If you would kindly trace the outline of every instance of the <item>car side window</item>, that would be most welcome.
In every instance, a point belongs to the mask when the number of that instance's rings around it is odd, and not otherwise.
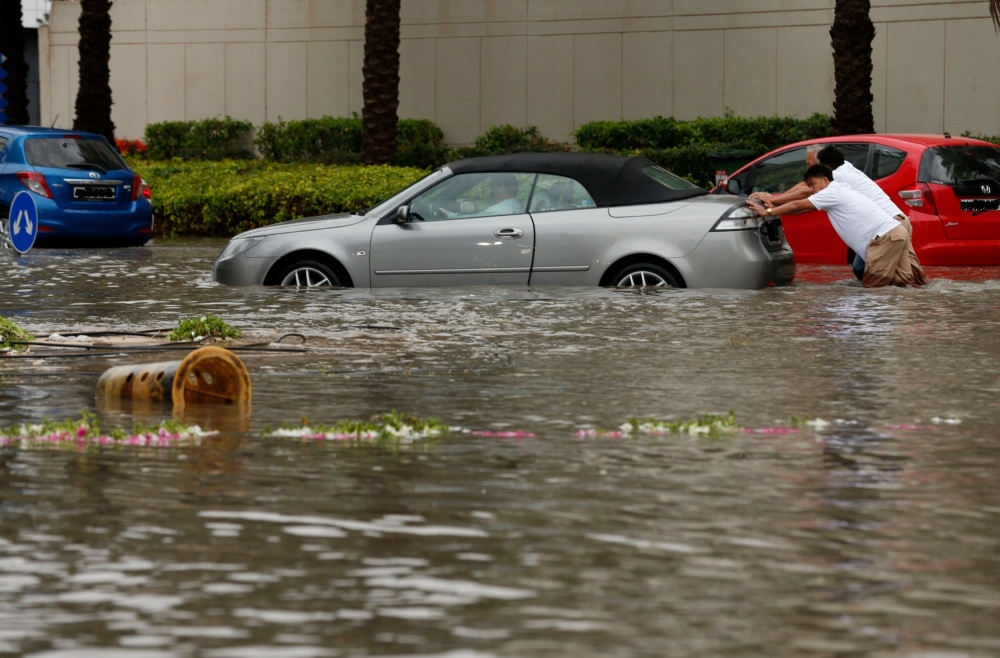
[[[876,144],[873,156],[872,169],[872,179],[877,180],[892,175],[900,168],[906,157],[906,152],[890,147]]]
[[[591,196],[580,183],[572,179],[560,176],[539,174],[531,200],[529,212],[536,213],[575,209],[596,206]]]
[[[781,193],[790,189],[801,181],[806,170],[806,149],[802,147],[782,152],[758,163],[755,168],[750,192],[758,192]]]
[[[6,158],[6,147],[9,142],[8,138],[0,134],[0,162]]]
[[[844,155],[845,161],[849,162],[859,171],[864,172],[867,165],[868,155],[870,148],[870,143],[837,143],[833,144]]]
[[[443,221],[455,219],[512,215],[525,213],[530,195],[536,178],[535,174],[502,172],[494,173],[460,174],[443,181],[414,199],[410,205],[410,216],[413,221]]]

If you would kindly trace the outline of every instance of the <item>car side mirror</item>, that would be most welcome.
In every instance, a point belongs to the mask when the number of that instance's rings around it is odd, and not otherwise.
[[[410,222],[410,210],[409,205],[402,205],[397,211],[395,222],[398,224],[404,224]]]
[[[730,178],[725,185],[726,190],[730,193],[736,195],[740,194],[741,190],[741,185],[740,180],[734,178]]]

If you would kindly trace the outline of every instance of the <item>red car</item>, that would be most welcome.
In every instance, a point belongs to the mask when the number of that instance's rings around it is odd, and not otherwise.
[[[779,194],[800,182],[805,171],[806,147],[811,144],[834,144],[844,153],[845,159],[872,178],[911,220],[915,250],[923,265],[1000,265],[1000,146],[971,138],[932,135],[885,134],[832,137],[799,142],[771,152],[740,169],[712,193],[744,195],[761,190]],[[850,264],[855,256],[835,232],[824,211],[782,218],[785,235],[795,254],[796,262],[819,264]]]

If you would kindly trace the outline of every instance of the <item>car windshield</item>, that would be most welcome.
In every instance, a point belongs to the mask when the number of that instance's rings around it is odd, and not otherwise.
[[[115,151],[103,140],[80,138],[30,138],[25,143],[25,150],[28,162],[32,166],[43,167],[109,171],[129,168]]]
[[[664,168],[657,166],[647,166],[642,169],[644,174],[666,187],[672,190],[691,190],[700,189],[699,187],[673,174]]]
[[[1000,184],[1000,147],[978,146],[950,146],[929,149],[922,157],[919,181],[950,185],[979,180],[989,180]]]

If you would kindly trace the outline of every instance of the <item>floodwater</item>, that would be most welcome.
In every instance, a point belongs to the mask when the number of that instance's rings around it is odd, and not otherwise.
[[[220,415],[202,420],[225,431],[195,447],[115,448],[86,452],[5,448],[0,453],[0,654],[95,658],[288,658],[384,656],[498,657],[811,656],[972,657],[1000,655],[1000,280],[1000,271],[930,270],[937,279],[926,290],[862,290],[844,268],[804,268],[794,287],[758,291],[638,291],[480,288],[446,290],[312,291],[219,288],[209,278],[221,241],[160,241],[145,248],[110,251],[41,251],[19,258],[3,252],[5,279],[0,311],[39,334],[173,326],[182,317],[216,312],[255,341],[268,342],[290,331],[306,335],[307,354],[243,353],[254,382],[253,415],[245,427]],[[174,359],[176,353],[0,362],[0,426],[98,410],[107,428],[167,417],[170,411],[96,409],[92,388],[108,365]],[[367,417],[393,409],[473,430],[533,433],[521,439],[454,433],[397,450],[263,436],[263,427]],[[732,410],[746,428],[788,427],[791,416],[826,419],[828,426],[783,433],[741,433],[719,436],[578,436],[580,428],[614,429],[632,417],[679,421]]]

